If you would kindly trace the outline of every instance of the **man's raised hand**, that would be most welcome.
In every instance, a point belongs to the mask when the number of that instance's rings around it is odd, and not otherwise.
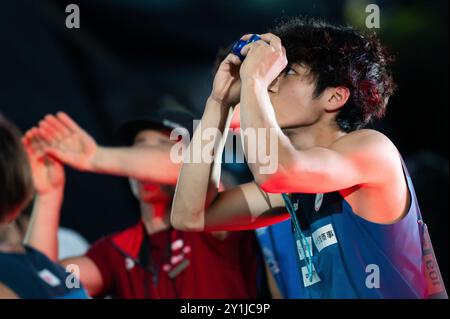
[[[46,142],[45,152],[56,158],[62,162],[74,168],[82,171],[91,170],[93,166],[98,147],[94,139],[87,133],[72,119],[65,112],[59,112],[56,116],[52,115],[47,115],[44,119],[39,122],[39,133]]]

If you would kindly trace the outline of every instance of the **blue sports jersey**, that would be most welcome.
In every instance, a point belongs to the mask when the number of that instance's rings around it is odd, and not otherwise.
[[[401,220],[393,224],[379,224],[367,221],[356,214],[349,203],[337,192],[321,194],[292,194],[291,203],[296,211],[299,224],[305,239],[303,241],[296,240],[298,248],[299,272],[301,280],[300,298],[427,298],[428,291],[423,264],[421,217],[411,178],[402,162],[411,198],[409,210]]]
[[[19,296],[19,298],[26,299],[86,299],[88,297],[81,285],[72,280],[71,273],[66,272],[63,267],[50,261],[46,256],[29,246],[25,246],[26,253],[4,253],[0,252],[0,281]]]
[[[256,230],[257,237],[259,241],[266,263],[276,283],[279,290],[282,294],[284,298],[292,299],[301,297],[300,288],[301,290],[301,279],[299,276],[297,265],[297,256],[295,253],[295,241],[292,232],[291,220],[287,220],[267,227],[263,227]]]

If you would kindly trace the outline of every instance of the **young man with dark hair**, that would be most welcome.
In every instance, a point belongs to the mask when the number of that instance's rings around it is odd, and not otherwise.
[[[217,71],[200,126],[195,132],[187,154],[204,150],[212,143],[220,146],[221,133],[211,137],[210,130],[225,131],[230,108],[240,102],[241,131],[254,132],[260,138],[252,145],[251,134],[242,134],[244,150],[254,177],[254,181],[223,192],[217,190],[218,171],[210,161],[183,164],[174,199],[171,220],[175,228],[189,231],[251,229],[273,224],[292,217],[297,249],[302,298],[425,298],[434,293],[427,284],[423,261],[422,232],[423,226],[412,183],[397,149],[389,139],[378,131],[363,128],[373,119],[382,117],[395,87],[389,67],[390,60],[376,36],[367,36],[351,28],[333,26],[321,22],[290,19],[282,23],[270,33],[260,35],[261,40],[244,46],[240,53],[246,58],[242,62],[235,54],[229,54]],[[251,153],[255,148],[258,153],[266,152],[277,159],[276,169],[267,171],[267,162]],[[201,185],[194,190],[192,184]],[[249,34],[241,39],[249,40]]]
[[[53,263],[45,256],[33,248],[20,244],[1,240],[0,245],[0,299],[34,298],[84,298],[88,298],[82,287],[75,284],[69,287],[67,283],[70,274],[58,265]],[[39,166],[45,175],[49,172],[47,165],[39,154],[39,148],[35,141],[24,139],[25,144],[30,156],[30,163],[22,144],[19,130],[0,115],[0,238],[6,238],[2,235],[7,229],[19,216],[24,208],[30,201],[35,191],[33,185],[36,176],[32,175],[30,166]],[[47,179],[42,179],[42,188],[49,184]]]
[[[131,227],[96,241],[85,255],[58,261],[63,265],[74,264],[78,266],[81,281],[92,296],[110,296],[116,298],[146,298],[150,299],[169,298],[257,298],[257,244],[253,232],[205,232],[200,234],[183,232],[173,229],[170,224],[170,212],[175,185],[181,164],[171,161],[170,150],[177,141],[169,138],[172,129],[192,127],[192,115],[183,109],[167,107],[154,110],[151,117],[125,123],[119,130],[121,147],[105,147],[97,145],[94,139],[66,114],[48,115],[40,122],[37,137],[46,143],[46,152],[60,161],[78,170],[126,177],[130,179],[131,188],[140,205],[140,221]],[[29,242],[56,260],[56,239],[62,197],[50,203],[45,203],[34,212],[30,230]],[[56,191],[62,193],[63,187]],[[59,203],[55,210],[55,202]]]

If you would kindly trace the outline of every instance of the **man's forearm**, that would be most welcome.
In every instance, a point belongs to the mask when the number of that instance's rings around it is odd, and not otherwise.
[[[196,130],[185,155],[185,162],[182,167],[178,181],[172,209],[171,221],[177,228],[181,228],[193,230],[202,230],[204,227],[204,213],[205,209],[214,198],[218,191],[220,175],[220,162],[219,158],[222,153],[224,145],[223,139],[226,138],[223,134],[227,121],[230,122],[230,108],[222,105],[216,100],[209,98],[207,102],[200,126]],[[205,160],[208,158],[214,157],[214,160]],[[218,134],[208,134],[214,132]],[[214,148],[210,147],[214,144]],[[213,154],[214,149],[216,153]]]
[[[93,160],[89,171],[96,173],[107,174],[134,178],[140,180],[146,180],[166,184],[175,185],[181,165],[181,163],[176,163],[170,160],[170,154],[167,150],[160,146],[148,147],[99,147]]]
[[[52,260],[56,261],[58,257],[58,232],[61,208],[64,194],[64,190],[60,189],[44,195],[38,194],[35,199],[33,209],[24,243],[29,245],[39,250]]]
[[[267,89],[261,85],[257,80],[249,79],[242,82],[241,97],[241,129],[243,133],[253,129],[257,140],[251,140],[247,137],[252,134],[242,134],[243,140],[244,151],[248,160],[250,168],[256,180],[265,179],[264,173],[264,167],[267,167],[267,163],[262,162],[261,152],[258,148],[262,148],[264,154],[269,153],[270,159],[276,161],[276,166],[284,163],[292,150],[292,146],[287,137],[282,131],[277,122],[275,114]],[[252,146],[250,143],[256,143]]]

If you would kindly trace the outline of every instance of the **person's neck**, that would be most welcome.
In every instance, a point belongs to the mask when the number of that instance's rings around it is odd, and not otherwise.
[[[140,202],[141,210],[141,218],[144,224],[147,234],[151,235],[156,233],[170,228],[169,215],[168,209],[169,207],[169,203],[165,201],[161,201],[148,203],[143,201]],[[155,216],[163,216],[163,218]]]
[[[289,138],[291,142],[297,150],[307,149],[313,147],[327,147],[334,143],[337,139],[347,134],[338,129],[337,124],[336,126],[324,123],[325,122],[319,122],[312,125],[293,128],[283,129],[284,134]]]

